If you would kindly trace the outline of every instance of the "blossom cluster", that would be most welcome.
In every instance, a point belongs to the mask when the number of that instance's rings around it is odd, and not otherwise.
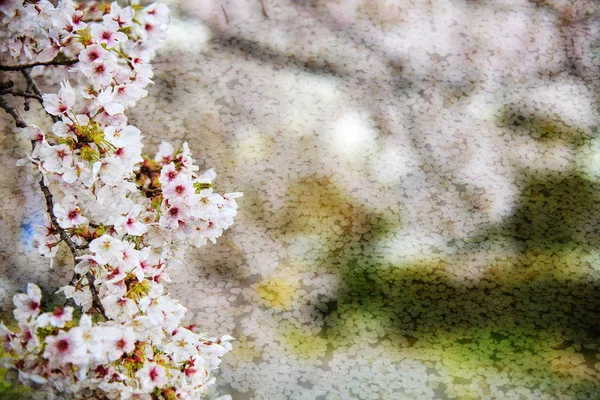
[[[187,310],[167,293],[163,284],[170,282],[167,265],[176,261],[176,248],[184,244],[199,246],[215,241],[232,223],[237,211],[236,199],[241,193],[216,194],[212,183],[216,176],[213,170],[199,173],[186,142],[177,149],[163,142],[154,158],[142,156],[141,131],[129,123],[124,112],[147,94],[146,87],[152,79],[151,59],[163,39],[168,18],[168,8],[162,4],[121,6],[117,3],[87,3],[83,5],[61,0],[56,7],[46,0],[34,2],[9,0],[0,4],[0,23],[5,36],[0,36],[0,51],[18,61],[25,59],[39,61],[72,55],[78,59],[70,70],[83,84],[72,86],[73,79],[62,81],[58,93],[43,95],[43,106],[54,122],[50,131],[30,124],[23,131],[35,146],[26,161],[43,175],[43,185],[53,191],[54,203],[34,238],[40,254],[51,259],[56,256],[59,243],[67,241],[76,261],[72,282],[58,290],[77,307],[66,306],[49,312],[41,312],[41,291],[35,284],[28,284],[27,293],[14,296],[14,315],[20,329],[15,333],[2,324],[0,330],[5,351],[11,355],[5,365],[17,370],[22,383],[73,398],[142,399],[179,399],[198,398],[214,380],[210,373],[217,369],[222,355],[231,350],[230,335],[217,339],[182,324]]]

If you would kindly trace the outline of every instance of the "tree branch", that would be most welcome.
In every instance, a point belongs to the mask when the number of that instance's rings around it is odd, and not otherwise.
[[[16,97],[20,97],[27,98],[25,99],[32,98],[42,102],[42,98],[36,94],[29,93],[17,90],[11,89],[6,89],[4,90],[0,90],[0,95],[5,94],[9,94]]]
[[[95,277],[89,270],[86,274],[88,281],[89,288],[92,295],[92,303],[97,312],[102,315],[106,322],[108,319],[105,313],[105,310],[99,298],[95,285]]]
[[[59,235],[62,241],[66,243],[73,257],[74,266],[78,263],[79,250],[85,248],[85,246],[80,246],[76,244],[59,224],[56,217],[53,212],[53,196],[49,189],[44,182],[43,175],[38,183],[45,199],[46,211],[50,218],[52,225]],[[103,306],[99,298],[95,283],[95,277],[89,270],[86,275],[93,302],[93,308],[106,320],[108,320]],[[43,105],[42,93],[28,71],[24,70],[21,71],[27,82],[28,88],[32,89],[36,95],[32,95],[25,92],[19,92],[16,95],[28,98],[35,98]],[[28,126],[15,109],[8,104],[0,95],[0,107],[4,109],[12,116],[15,121],[17,127],[23,128]],[[12,82],[8,82],[0,85],[3,89],[1,94],[8,94],[15,95],[16,91],[11,90],[12,86]],[[71,284],[80,278],[79,274],[75,273],[71,281]],[[32,150],[35,150],[35,142],[32,140]],[[48,114],[55,121],[55,116]]]
[[[53,196],[50,191],[48,187],[44,184],[44,178],[42,177],[39,182],[39,185],[43,194],[44,194],[46,206],[46,210],[50,217],[53,226],[58,232],[61,239],[66,243],[70,250],[72,254],[75,266],[77,263],[77,258],[79,255],[78,251],[77,246],[71,239],[67,233],[60,227],[56,218],[53,212]]]
[[[0,71],[19,71],[29,69],[38,66],[59,66],[72,65],[78,62],[78,59],[55,59],[50,61],[44,62],[36,62],[27,64],[13,65],[0,65]]]
[[[23,120],[17,110],[8,104],[4,98],[0,97],[0,108],[4,109],[6,112],[12,116],[14,120],[17,127],[22,128],[26,128],[27,126],[26,122]]]
[[[44,182],[43,176],[39,181],[39,185],[45,198],[46,206],[46,210],[50,217],[52,225],[58,232],[60,237],[67,245],[72,254],[74,262],[74,266],[76,265],[79,254],[78,250],[80,247],[72,241],[68,234],[60,227],[56,218],[53,212],[53,196]],[[106,320],[108,320],[103,306],[99,298],[95,284],[95,279],[93,274],[89,271],[85,274],[88,280],[88,284],[92,297],[94,309]],[[71,280],[70,284],[72,284],[80,278],[79,274],[75,274]]]
[[[23,76],[24,76],[26,80],[28,85],[39,98],[38,101],[42,106],[43,108],[43,94],[27,70],[22,70],[21,72]],[[46,112],[52,119],[55,123],[61,120],[58,116],[55,116]]]

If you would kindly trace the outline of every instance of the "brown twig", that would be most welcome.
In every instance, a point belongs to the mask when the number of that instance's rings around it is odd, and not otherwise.
[[[53,212],[54,203],[52,194],[44,181],[43,175],[38,183],[45,199],[46,211],[50,218],[52,225],[59,235],[62,241],[66,243],[73,257],[74,266],[78,263],[79,250],[87,247],[76,244],[59,224],[56,217]],[[94,309],[106,320],[108,320],[103,306],[99,298],[95,284],[95,278],[89,271],[85,274],[88,280],[88,284],[92,297]],[[0,106],[8,112],[13,118],[17,127],[24,128],[28,126],[22,119],[16,110],[12,107],[0,96]],[[23,96],[27,98],[31,97],[42,103],[42,94],[40,90],[33,79],[27,71],[23,69],[22,73],[27,81],[28,87],[34,91],[35,95]],[[79,274],[75,273],[71,281],[71,285],[80,278]],[[6,94],[14,94],[6,92],[13,85],[8,83],[4,85]],[[32,140],[32,150],[35,150],[35,142]],[[50,115],[54,119],[55,116]]]
[[[38,101],[42,106],[43,108],[43,94],[27,70],[22,70],[21,72],[24,77],[26,80],[27,84],[39,98]],[[47,115],[49,115],[55,123],[61,120],[59,117],[51,114],[46,111]]]
[[[76,244],[75,244],[66,232],[59,225],[56,217],[53,212],[53,196],[49,189],[44,182],[43,176],[39,181],[39,185],[45,198],[46,206],[46,210],[50,217],[52,225],[58,232],[60,237],[67,245],[73,256],[74,266],[76,265],[79,254],[78,250],[82,247]],[[88,281],[88,285],[92,296],[94,309],[106,320],[108,320],[103,306],[100,300],[94,283],[95,279],[89,270],[86,274]],[[71,285],[80,278],[79,274],[75,273],[71,281]]]
[[[60,237],[67,245],[72,254],[75,266],[77,263],[77,258],[79,255],[78,251],[77,246],[71,239],[67,233],[60,227],[56,218],[53,212],[53,196],[49,189],[44,182],[44,178],[42,177],[39,182],[39,185],[43,194],[44,194],[46,206],[46,210],[50,217],[52,225],[53,225],[56,231],[58,231]]]
[[[17,110],[8,104],[4,98],[0,97],[0,108],[4,109],[6,112],[12,116],[14,120],[17,127],[22,128],[26,128],[27,126],[26,122],[23,120]]]
[[[13,65],[0,65],[0,71],[18,71],[30,69],[37,66],[59,66],[72,65],[78,62],[78,59],[55,59],[50,61],[44,62],[36,62],[27,64]]]
[[[268,14],[267,14],[264,2],[264,0],[259,0],[259,2],[261,6],[262,15],[266,18],[269,18]]]
[[[5,90],[10,89],[14,86],[14,82],[11,80],[7,80],[9,81],[1,82],[0,83],[0,90]]]
[[[42,98],[36,94],[34,94],[17,90],[11,89],[7,89],[3,90],[0,90],[0,95],[5,94],[9,94],[16,97],[22,97],[27,99],[32,98],[37,100],[41,102]]]
[[[109,320],[108,319],[105,313],[105,310],[99,298],[95,285],[95,277],[89,270],[86,274],[88,281],[88,285],[90,289],[92,296],[92,303],[97,312],[102,315],[105,320]]]
[[[226,23],[229,24],[229,19],[225,9],[222,4],[221,7],[221,8],[225,17]]]

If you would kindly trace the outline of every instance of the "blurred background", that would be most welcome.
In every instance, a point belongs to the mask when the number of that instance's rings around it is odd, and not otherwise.
[[[189,321],[216,335],[234,335],[234,351],[224,357],[217,389],[239,399],[600,399],[600,155],[598,96],[600,65],[600,4],[594,1],[360,0],[302,1],[248,0],[167,0],[173,14],[168,38],[154,63],[155,74],[149,96],[128,112],[131,122],[144,132],[147,153],[154,153],[161,140],[188,141],[200,165],[217,171],[217,190],[244,192],[235,226],[215,244],[188,251],[186,264],[172,269],[170,290],[189,310]],[[32,280],[50,290],[66,283],[60,261],[52,272],[31,247],[32,224],[40,223],[41,197],[27,171],[14,165],[27,149],[27,142],[10,135],[10,120],[2,114],[1,158],[6,162],[1,178],[0,290],[4,312],[11,310],[10,298]]]

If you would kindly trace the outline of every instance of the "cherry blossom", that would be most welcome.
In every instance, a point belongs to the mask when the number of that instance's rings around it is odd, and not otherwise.
[[[25,321],[37,316],[40,312],[41,299],[42,295],[41,290],[36,285],[29,283],[27,286],[27,294],[23,293],[17,294],[13,297],[13,301],[15,308],[13,312],[14,316],[17,321]]]
[[[46,111],[53,115],[63,115],[67,113],[75,103],[75,93],[71,86],[69,81],[65,81],[61,82],[61,88],[58,94],[47,94],[43,95],[43,100]]]
[[[118,23],[111,19],[110,19],[101,24],[92,24],[90,27],[90,32],[93,42],[100,44],[104,44],[108,49],[115,47],[117,44],[126,42],[128,40],[127,35],[119,31],[120,27]]]
[[[140,370],[136,372],[136,377],[140,382],[143,389],[149,392],[153,391],[155,387],[162,388],[168,381],[166,374],[165,368],[155,363],[146,361],[144,365]]]
[[[34,240],[41,255],[52,259],[65,240],[75,259],[72,280],[57,291],[73,301],[81,316],[70,305],[42,313],[42,293],[36,285],[28,283],[26,292],[14,296],[14,315],[20,329],[15,333],[0,323],[0,339],[9,356],[7,367],[18,372],[19,380],[24,384],[43,388],[49,395],[75,399],[88,398],[199,398],[214,381],[213,374],[225,353],[231,350],[230,337],[206,338],[181,325],[187,309],[165,291],[170,279],[168,270],[177,265],[177,248],[183,244],[200,246],[219,237],[233,222],[240,193],[218,194],[212,186],[217,174],[211,169],[199,175],[188,144],[183,142],[178,149],[165,142],[161,144],[155,157],[142,156],[142,132],[128,122],[125,110],[147,95],[153,72],[150,62],[165,35],[169,10],[164,4],[121,7],[115,1],[107,7],[61,0],[56,6],[46,0],[31,2],[8,0],[0,3],[0,23],[8,34],[0,36],[0,52],[15,61],[52,59],[59,53],[73,57],[77,64],[63,73],[77,75],[61,81],[58,93],[42,95],[45,112],[55,117],[50,131],[30,124],[22,132],[35,145],[25,164],[32,164],[43,177],[43,186],[53,194],[43,225],[36,228]]]
[[[82,211],[78,205],[77,199],[71,195],[67,195],[61,203],[55,203],[53,210],[59,224],[63,228],[70,228],[75,226],[84,224],[88,222],[87,218],[84,216]]]

